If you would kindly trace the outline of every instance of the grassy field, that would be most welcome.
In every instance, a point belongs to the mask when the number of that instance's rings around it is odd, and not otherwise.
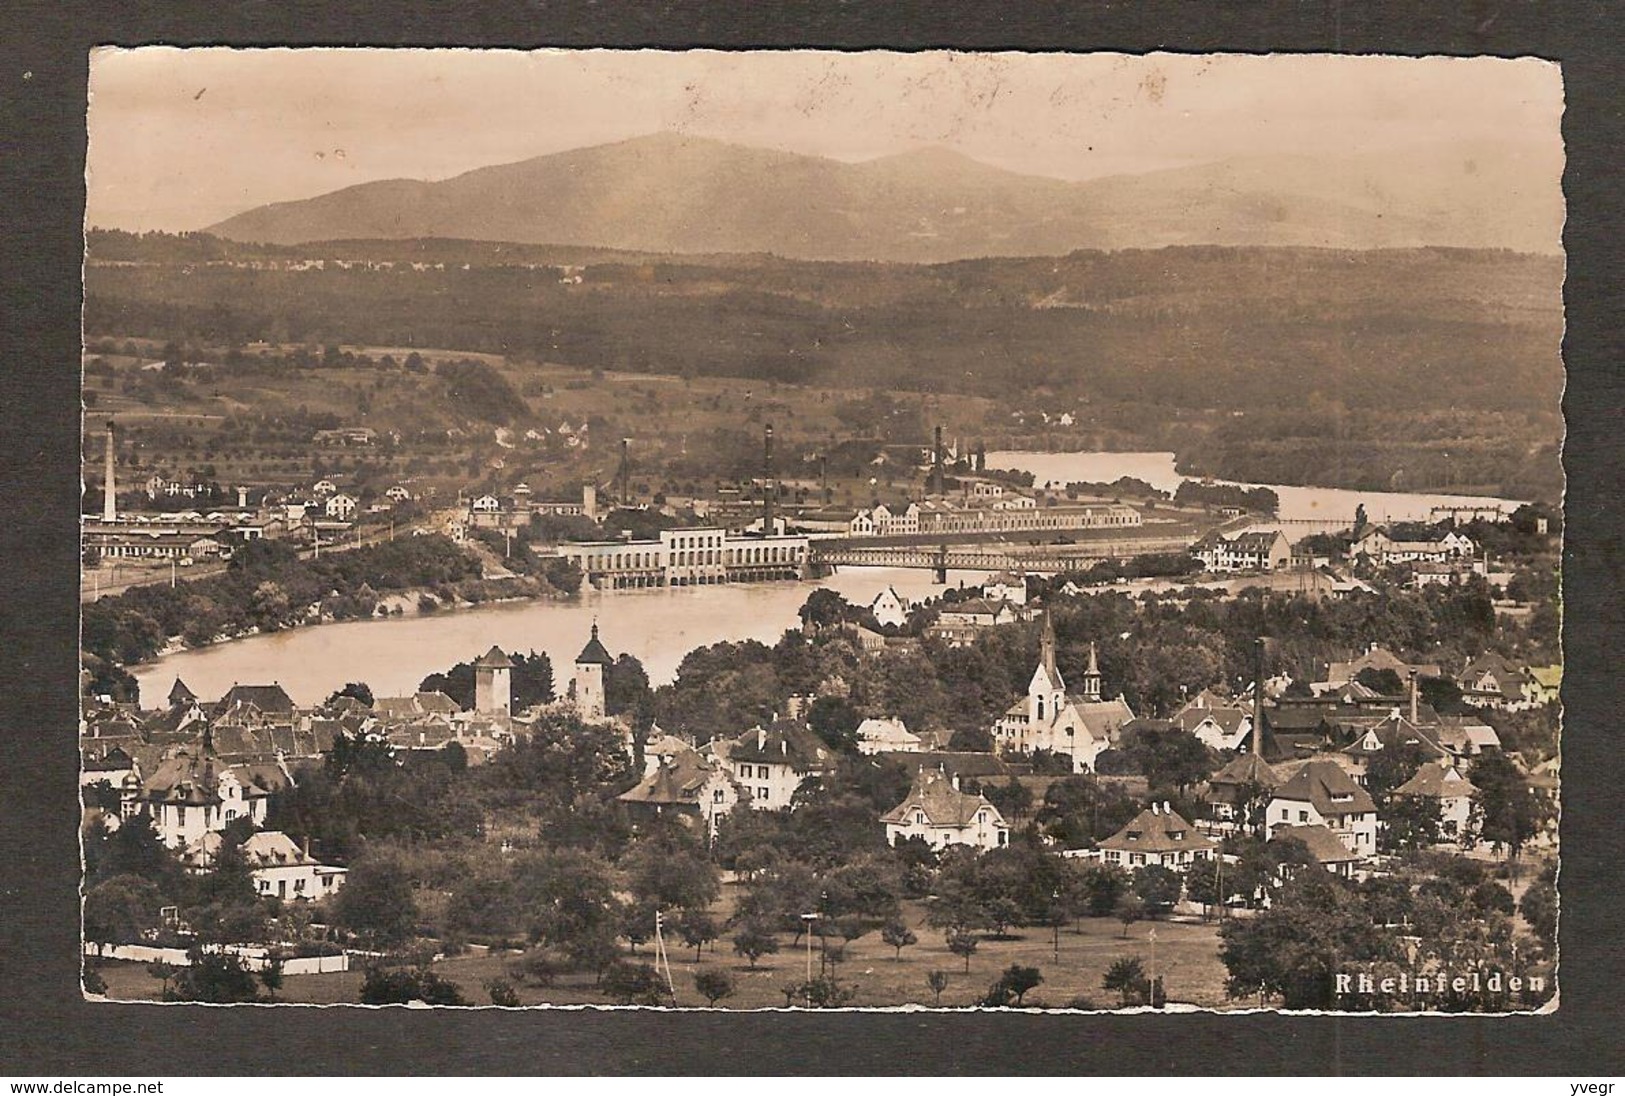
[[[1153,970],[1152,928],[1156,930],[1154,970],[1163,976],[1169,1001],[1213,1008],[1238,1007],[1246,1003],[1226,1001],[1215,924],[1179,922],[1138,923],[1126,932],[1116,919],[1087,919],[1061,929],[1058,960],[1051,929],[1020,929],[1011,939],[984,939],[968,964],[947,950],[941,932],[924,925],[922,912],[911,905],[905,913],[920,942],[903,950],[899,959],[875,931],[848,944],[836,978],[856,990],[855,1008],[933,1004],[927,973],[940,969],[950,976],[941,1007],[965,1007],[974,1003],[1012,962],[1039,968],[1045,980],[1027,999],[1057,1006],[1082,995],[1103,1009],[1117,1005],[1116,995],[1101,989],[1101,979],[1112,962],[1123,956],[1138,956]],[[728,935],[706,948],[696,964],[693,948],[668,948],[678,1005],[699,1008],[707,1003],[693,986],[696,970],[724,968],[734,976],[735,994],[718,1005],[730,1009],[783,1008],[786,1003],[783,988],[806,977],[805,937],[798,946],[784,933],[779,953],[762,958],[754,970],[732,952]],[[476,954],[438,961],[433,970],[458,984],[471,1003],[488,1004],[487,981],[508,975],[513,954]],[[363,975],[355,972],[287,977],[278,1000],[320,1004],[357,1002]],[[613,1003],[594,987],[592,975],[566,975],[550,987],[516,984],[523,1005],[603,1005]],[[157,1000],[161,986],[139,964],[111,963],[101,968],[113,999]],[[651,945],[642,945],[631,959],[652,962]],[[817,973],[818,954],[815,940],[812,965]]]

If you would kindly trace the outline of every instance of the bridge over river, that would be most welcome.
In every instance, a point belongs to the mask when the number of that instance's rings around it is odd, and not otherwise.
[[[1019,570],[1031,573],[1054,573],[1080,569],[1100,560],[1129,558],[1139,555],[1187,552],[1196,537],[1188,535],[1097,538],[1071,543],[1030,545],[999,542],[944,544],[858,544],[849,539],[815,542],[810,547],[811,566],[896,567],[930,569],[944,575],[949,570]]]

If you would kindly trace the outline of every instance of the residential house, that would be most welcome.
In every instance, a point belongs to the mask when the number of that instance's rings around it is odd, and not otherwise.
[[[888,586],[879,592],[869,607],[877,622],[883,626],[901,626],[907,623],[909,613],[908,602],[898,594],[892,586]]]
[[[1439,760],[1422,765],[1409,781],[1394,789],[1393,795],[1435,801],[1440,809],[1440,837],[1447,841],[1463,840],[1471,836],[1472,826],[1472,800],[1477,790],[1450,760]]]
[[[1457,683],[1462,690],[1464,700],[1477,706],[1503,710],[1522,710],[1533,706],[1528,697],[1532,690],[1528,673],[1522,668],[1498,654],[1486,653],[1471,661],[1457,679]]]
[[[738,779],[733,778],[727,763],[707,758],[687,746],[681,750],[656,757],[654,766],[637,785],[617,797],[634,820],[650,820],[669,814],[693,820],[703,826],[708,839],[715,838],[719,819],[729,813],[740,803],[750,799],[750,795]]]
[[[347,494],[340,492],[332,495],[326,499],[324,506],[324,512],[328,518],[344,521],[349,521],[357,509],[358,503],[357,499]]]
[[[949,775],[939,769],[923,768],[916,773],[908,794],[903,802],[881,817],[888,844],[892,845],[917,836],[934,849],[962,846],[985,850],[1007,846],[1009,839],[1009,826],[1000,813],[984,796],[960,791],[958,777]]]
[[[160,764],[141,785],[137,808],[148,811],[161,842],[172,848],[182,849],[211,832],[218,832],[239,818],[247,818],[257,827],[266,819],[270,795],[288,785],[287,773],[275,765],[255,764],[226,765],[215,753],[207,731],[199,746],[184,748]]]
[[[1303,843],[1314,860],[1329,872],[1342,878],[1353,879],[1357,865],[1364,859],[1362,854],[1353,851],[1331,830],[1324,825],[1314,824],[1299,825],[1276,825],[1268,836],[1271,841],[1295,838]]]
[[[1376,848],[1377,818],[1375,805],[1370,796],[1337,762],[1323,757],[1307,761],[1277,789],[1267,808],[1267,824],[1271,830],[1280,825],[1326,825],[1349,850],[1365,857],[1375,854]]]
[[[1413,675],[1418,678],[1441,677],[1443,670],[1437,663],[1408,662],[1380,645],[1372,644],[1360,655],[1348,661],[1333,662],[1329,665],[1326,681],[1322,684],[1327,689],[1334,690],[1352,681],[1365,669],[1392,670],[1403,685]]]
[[[1249,752],[1238,755],[1209,777],[1203,797],[1208,804],[1215,829],[1226,832],[1239,830],[1263,821],[1253,813],[1261,813],[1285,778],[1255,753]]]
[[[780,718],[768,726],[755,728],[736,739],[715,741],[711,745],[714,756],[724,762],[738,783],[748,791],[751,808],[761,810],[780,810],[791,806],[795,792],[804,782],[833,770],[837,757],[806,725]]]
[[[1535,706],[1541,706],[1557,702],[1560,698],[1562,679],[1562,665],[1554,665],[1539,667],[1530,667],[1527,671],[1528,680],[1525,687],[1525,700]]]
[[[1252,734],[1252,712],[1238,706],[1210,707],[1204,708],[1188,705],[1174,715],[1173,723],[1194,736],[1205,745],[1214,750],[1234,751],[1240,749]]]
[[[1195,861],[1209,859],[1215,854],[1219,844],[1200,833],[1166,803],[1153,803],[1117,832],[1099,843],[1099,859],[1105,863],[1132,871],[1142,867],[1155,865],[1182,872]]]
[[[1402,541],[1393,539],[1385,528],[1372,528],[1353,543],[1351,551],[1355,557],[1362,557],[1379,566],[1422,563],[1446,563],[1451,561],[1472,558],[1477,552],[1476,544],[1464,535],[1454,531],[1432,540],[1420,541]]]
[[[991,576],[982,584],[981,591],[982,597],[993,602],[1003,601],[1015,606],[1024,606],[1027,602],[1027,585],[1025,577],[1008,571],[1002,571]]]
[[[885,752],[898,753],[918,753],[924,749],[921,738],[907,730],[902,720],[894,718],[870,718],[862,721],[856,729],[857,747],[859,752],[866,755]]]

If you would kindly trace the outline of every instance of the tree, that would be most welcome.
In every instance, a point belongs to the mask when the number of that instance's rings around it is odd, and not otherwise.
[[[1351,1006],[1335,994],[1334,974],[1352,964],[1404,959],[1395,934],[1378,927],[1356,890],[1325,872],[1299,870],[1274,898],[1269,908],[1250,918],[1228,920],[1220,929],[1220,956],[1228,972],[1227,993],[1234,998],[1280,996],[1286,1008],[1334,1008]]]
[[[257,980],[241,957],[220,951],[194,946],[188,953],[189,964],[174,972],[172,985],[166,994],[166,999],[191,1002],[222,1003],[250,1002],[258,999]]]
[[[862,716],[847,698],[835,696],[819,696],[809,707],[807,715],[807,726],[833,750],[845,753],[855,752],[857,748],[856,730],[862,721]]]
[[[685,944],[695,948],[696,964],[700,961],[701,950],[704,945],[718,939],[719,929],[713,917],[707,911],[689,908],[683,908],[673,917],[671,924]]]
[[[1145,910],[1155,916],[1171,909],[1179,900],[1182,884],[1179,874],[1168,868],[1160,865],[1147,865],[1134,872],[1134,892],[1143,900]]]
[[[751,969],[755,969],[758,961],[762,956],[776,953],[779,949],[779,942],[775,934],[761,924],[748,921],[733,934],[733,951],[747,960]]]
[[[111,943],[132,943],[138,941],[145,930],[156,927],[163,899],[156,885],[147,879],[131,874],[122,874],[108,879],[90,889],[85,898],[83,909],[83,928],[85,939],[96,944]]]
[[[1149,994],[1148,980],[1145,974],[1143,962],[1138,956],[1115,959],[1102,978],[1102,989],[1119,993],[1121,1007],[1128,1007],[1145,999]]]
[[[1509,863],[1515,862],[1524,845],[1539,832],[1551,812],[1549,800],[1532,787],[1510,758],[1498,752],[1481,754],[1474,762],[1468,778],[1476,789],[1473,799],[1470,826],[1482,840],[1507,849]]]
[[[432,1005],[469,1005],[457,984],[426,968],[371,965],[366,971],[359,998],[361,1004],[406,1004],[416,1000]]]
[[[374,703],[374,695],[367,683],[357,682],[351,682],[330,694],[324,703],[324,707],[330,707],[341,698],[348,697],[355,699],[367,708],[371,708]]]
[[[931,970],[927,976],[927,984],[933,994],[933,1006],[940,1006],[941,993],[946,989],[949,983],[949,976],[947,972],[939,970]]]
[[[1205,918],[1211,907],[1223,905],[1229,896],[1221,893],[1222,881],[1222,868],[1218,856],[1193,860],[1184,873],[1183,888],[1189,900],[1203,905]]]
[[[275,1000],[275,994],[283,986],[285,960],[279,956],[268,958],[258,973],[259,980],[264,987],[269,999]]]
[[[1519,903],[1518,910],[1549,954],[1555,943],[1558,913],[1558,896],[1555,884],[1555,868],[1547,867],[1529,886]]]
[[[492,1005],[503,1007],[521,1007],[521,1001],[515,988],[511,982],[504,978],[494,978],[484,983]]]
[[[684,908],[703,909],[715,901],[721,890],[717,868],[671,830],[639,842],[623,861],[630,891],[640,901],[658,909]]]
[[[1378,848],[1384,852],[1406,852],[1430,847],[1440,841],[1442,824],[1441,804],[1438,799],[1417,795],[1389,796],[1383,812],[1378,837]]]
[[[1026,993],[1045,981],[1038,968],[1013,963],[991,987],[986,999],[988,1004],[1002,1006],[1010,1003],[1011,997],[1015,1007],[1022,1007]]]
[[[599,981],[601,991],[622,1005],[659,1005],[665,1003],[670,997],[669,987],[653,966],[645,963],[633,963],[617,959],[605,969]]]
[[[1137,894],[1129,893],[1119,899],[1116,908],[1116,914],[1123,926],[1122,936],[1126,939],[1130,926],[1145,917],[1145,901]]]
[[[695,970],[694,977],[695,988],[707,1001],[714,1008],[718,1001],[734,994],[735,990],[734,980],[730,972],[720,969]]]
[[[895,952],[894,961],[900,961],[900,955],[902,948],[913,945],[918,942],[917,936],[903,921],[899,919],[887,922],[881,929],[881,938],[885,944],[893,947]]]
[[[787,1002],[800,1001],[813,1008],[839,1008],[849,1003],[856,995],[856,987],[845,987],[838,984],[832,976],[820,976],[811,980],[792,984],[785,989]]]
[[[1405,684],[1395,669],[1389,668],[1366,667],[1356,675],[1355,682],[1382,696],[1401,696],[1405,691]]]
[[[413,887],[404,867],[395,859],[383,856],[367,856],[355,862],[350,868],[343,885],[333,897],[333,911],[337,923],[382,947],[391,947],[402,943],[412,935],[415,929],[418,913]]]
[[[946,935],[946,945],[953,954],[960,956],[964,959],[966,973],[969,972],[970,961],[979,944],[979,938],[974,932],[967,929],[952,929]]]

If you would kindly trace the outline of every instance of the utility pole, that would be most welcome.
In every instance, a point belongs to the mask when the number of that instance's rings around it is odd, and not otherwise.
[[[663,972],[668,985],[668,992],[675,1003],[675,990],[667,952],[664,943],[662,931],[663,927],[663,913],[656,909],[654,917],[656,964],[657,972]]]
[[[818,913],[802,913],[801,918],[805,925],[806,949],[806,975],[804,985],[807,1007],[811,1009],[812,959],[812,945],[813,927],[818,919]]]

